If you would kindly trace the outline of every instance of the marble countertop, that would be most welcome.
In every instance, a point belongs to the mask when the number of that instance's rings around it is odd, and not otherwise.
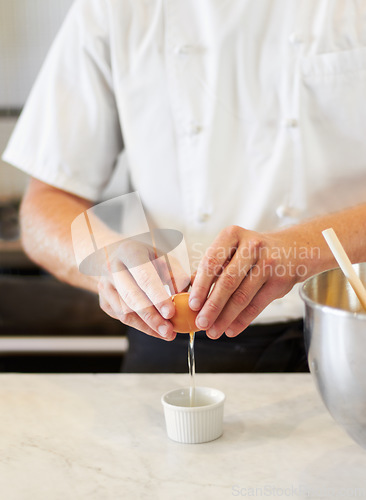
[[[353,442],[333,421],[323,406],[309,374],[197,374],[197,384],[222,389],[226,395],[223,436],[216,441],[197,445],[183,445],[167,439],[160,397],[165,391],[188,384],[188,375],[33,375],[1,374],[0,379],[0,496],[5,500],[44,500],[191,499],[268,498],[366,498],[366,451]]]

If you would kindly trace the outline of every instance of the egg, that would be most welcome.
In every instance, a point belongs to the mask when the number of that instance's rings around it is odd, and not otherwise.
[[[180,333],[185,333],[194,332],[198,330],[195,324],[195,322],[198,312],[191,310],[188,303],[190,294],[188,293],[179,293],[171,297],[171,298],[175,305],[175,314],[170,320],[173,325],[174,331]]]

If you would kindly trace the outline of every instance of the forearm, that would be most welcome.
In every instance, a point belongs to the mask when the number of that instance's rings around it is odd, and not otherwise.
[[[21,227],[22,243],[26,252],[33,261],[61,280],[78,287],[97,292],[97,278],[86,276],[80,273],[77,267],[73,249],[71,234],[71,224],[76,217],[91,206],[90,202],[76,196],[54,188],[36,180],[32,180],[22,202],[21,211]]]
[[[286,229],[276,234],[285,238],[288,242],[288,247],[292,247],[294,260],[307,267],[308,273],[301,278],[305,279],[313,275],[331,268],[338,266],[321,232],[330,227],[334,229],[351,260],[354,263],[366,261],[366,204],[356,206],[346,209],[339,212],[325,215],[304,222],[298,225]]]
[[[98,293],[101,308],[112,317],[160,339],[173,340],[176,334],[168,318],[172,317],[175,310],[174,305],[164,287],[161,276],[170,277],[169,270],[164,259],[154,259],[154,265],[150,260],[150,249],[145,245],[131,241],[126,245],[121,244],[114,254],[106,251],[106,270],[115,266],[119,270],[129,271],[128,262],[140,263],[131,267],[131,272],[102,273],[102,276],[90,277],[79,272],[74,252],[74,244],[78,254],[76,258],[82,260],[84,255],[90,255],[91,237],[81,225],[78,233],[77,221],[71,233],[72,224],[78,216],[91,207],[90,202],[36,180],[32,180],[23,201],[21,208],[21,221],[22,241],[25,250],[31,259],[61,280],[73,285]],[[93,233],[93,239],[99,243],[98,248],[103,241],[108,248],[108,242],[117,242],[123,240],[122,235],[112,230],[100,219],[89,212],[90,229]],[[182,291],[189,282],[189,276],[182,276],[181,268],[177,267],[176,282]]]
[[[206,329],[209,338],[218,338],[224,331],[228,337],[234,337],[242,331],[274,300],[286,295],[294,285],[315,274],[337,266],[321,232],[330,227],[334,229],[353,263],[366,261],[366,203],[340,212],[319,217],[285,229],[268,233],[259,233],[236,226],[225,228],[210,246],[200,264],[192,287],[190,304],[192,309],[198,311],[197,324],[200,329]]]

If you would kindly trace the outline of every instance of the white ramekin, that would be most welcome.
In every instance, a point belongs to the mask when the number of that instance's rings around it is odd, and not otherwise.
[[[191,388],[187,387],[185,388],[172,390],[164,394],[161,399],[164,409],[165,418],[168,437],[173,440],[182,443],[202,443],[214,440],[220,437],[223,432],[223,416],[225,396],[224,393],[216,389],[204,387],[196,387],[194,397],[194,406],[190,406],[190,394]]]

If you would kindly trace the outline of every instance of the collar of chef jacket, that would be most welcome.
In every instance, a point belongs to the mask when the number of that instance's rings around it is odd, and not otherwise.
[[[124,144],[128,159],[131,185],[139,194],[152,223],[158,227],[177,229],[183,232],[194,268],[205,250],[223,227],[234,224],[257,231],[271,231],[309,217],[340,209],[364,200],[366,169],[366,2],[350,0],[260,0],[151,0],[76,0],[48,56],[3,158],[43,181],[96,201],[108,181]],[[297,294],[293,294],[272,304],[268,319],[299,317],[302,313]]]

